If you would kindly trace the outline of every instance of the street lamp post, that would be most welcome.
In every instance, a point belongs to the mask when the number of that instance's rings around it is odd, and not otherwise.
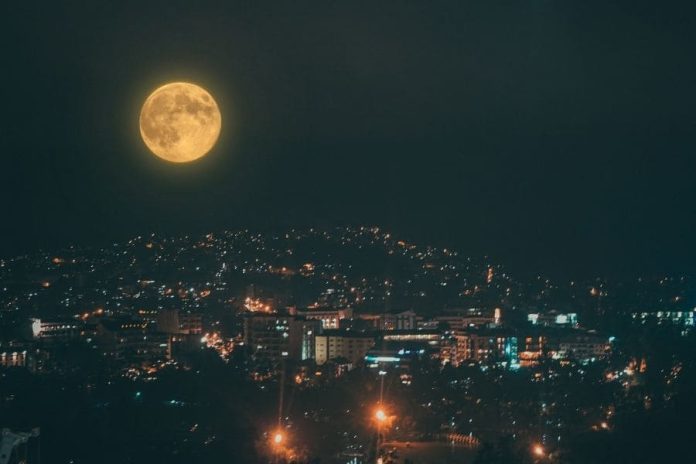
[[[533,445],[532,450],[532,454],[533,454],[535,458],[535,462],[539,462],[546,457],[546,452],[544,448],[541,444],[538,443]]]
[[[380,456],[382,435],[382,427],[388,418],[387,414],[380,402],[374,415],[377,427],[376,430],[377,435],[376,440],[376,458],[378,464],[382,461]]]
[[[276,463],[280,461],[280,457],[282,453],[282,448],[284,439],[284,435],[279,428],[272,436],[272,441],[271,446],[272,448],[273,462]]]

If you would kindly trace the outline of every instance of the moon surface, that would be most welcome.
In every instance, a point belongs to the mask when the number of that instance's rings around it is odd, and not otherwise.
[[[217,142],[221,127],[221,114],[217,104],[211,95],[200,86],[185,82],[176,82],[163,85],[150,94],[142,106],[139,122],[141,135],[145,144],[155,155],[170,162],[181,163],[191,162],[207,154]]]

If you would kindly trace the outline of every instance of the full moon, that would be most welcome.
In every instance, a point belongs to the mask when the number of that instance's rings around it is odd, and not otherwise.
[[[184,82],[176,82],[164,85],[156,89],[145,101],[141,109],[139,122],[142,139],[148,148],[157,156],[168,161],[178,163],[191,162],[207,154],[217,142],[221,127],[221,113],[213,97],[204,89],[197,85]]]

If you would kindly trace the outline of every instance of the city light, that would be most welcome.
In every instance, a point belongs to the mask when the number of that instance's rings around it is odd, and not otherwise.
[[[535,444],[532,449],[534,455],[538,457],[544,457],[545,455],[545,451],[542,445],[540,444]]]
[[[383,306],[387,288],[416,301],[446,280],[449,298],[468,305],[483,281],[487,267],[444,254],[441,250],[402,247],[349,229],[320,238],[328,248],[351,253],[369,244],[402,256],[408,264],[401,280],[375,276],[337,258],[293,274],[298,286],[279,281],[287,255],[295,253],[299,263],[314,259],[310,245],[319,237],[288,234],[287,240],[242,233],[210,242],[191,237],[156,245],[150,262],[141,260],[133,245],[118,245],[78,257],[79,266],[53,264],[49,255],[13,262],[0,259],[0,307],[17,313],[15,333],[26,335],[0,341],[0,375],[15,375],[20,367],[38,379],[45,375],[70,382],[75,369],[99,368],[82,387],[84,392],[98,391],[105,406],[121,400],[112,382],[129,381],[129,408],[146,411],[170,385],[177,387],[161,398],[161,404],[183,418],[189,444],[223,452],[224,424],[191,408],[227,387],[243,390],[250,409],[262,415],[243,438],[267,464],[335,459],[347,464],[403,461],[416,454],[425,462],[437,462],[444,443],[454,462],[467,462],[486,452],[480,442],[509,434],[519,441],[527,460],[539,464],[596,452],[600,463],[603,450],[597,448],[632,431],[623,425],[651,408],[656,417],[674,408],[694,363],[689,356],[651,360],[651,351],[640,344],[615,343],[625,337],[643,337],[662,350],[665,337],[691,337],[696,329],[696,312],[691,306],[634,311],[617,295],[648,294],[655,285],[654,280],[617,284],[516,281],[501,272],[486,289],[491,304],[469,308],[439,307],[426,311],[379,312],[357,304],[358,292],[371,305]],[[626,315],[621,338],[615,339],[599,329],[602,316],[590,302],[592,285],[605,306]],[[689,294],[692,281],[673,278],[657,297],[671,302],[675,295]],[[543,389],[544,395],[509,395],[502,409],[498,399],[521,388]],[[607,387],[613,395],[584,394],[590,383]],[[79,282],[86,271],[99,286],[90,293]],[[230,373],[229,377],[197,376],[218,367]],[[259,284],[229,287],[227,280],[239,277]],[[534,306],[541,299],[566,312]],[[8,408],[20,412],[18,403],[0,405],[0,417]],[[18,401],[24,397],[19,384],[9,394]],[[36,310],[55,302],[57,310]],[[577,297],[577,308],[563,302]],[[583,435],[582,444],[566,438]],[[70,363],[85,358],[85,367]],[[157,418],[165,421],[169,410]]]
[[[308,2],[174,2],[155,0],[111,9],[83,7],[83,2],[40,1],[49,8],[5,8],[4,104],[0,149],[3,159],[0,258],[0,464],[138,464],[538,464],[687,463],[694,451],[688,429],[696,420],[696,118],[696,49],[696,0],[660,7],[658,1],[591,7],[582,1],[492,2],[370,2],[370,8],[337,1],[319,7]]]

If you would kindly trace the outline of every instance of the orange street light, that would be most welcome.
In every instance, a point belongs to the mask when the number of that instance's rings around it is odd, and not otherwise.
[[[387,420],[387,416],[385,412],[382,408],[378,408],[375,414],[375,418],[380,422],[383,422]]]
[[[544,457],[545,453],[545,451],[542,445],[538,444],[535,444],[532,449],[532,450],[534,454],[535,455],[539,457]]]
[[[276,445],[280,445],[282,443],[283,439],[284,438],[282,433],[281,432],[277,432],[274,434],[273,441]]]

